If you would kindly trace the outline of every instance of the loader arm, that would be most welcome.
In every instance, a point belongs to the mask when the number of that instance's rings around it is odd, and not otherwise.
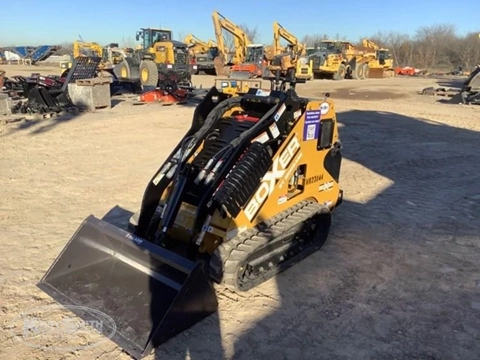
[[[229,52],[226,48],[223,36],[223,30],[227,31],[234,36],[234,40],[235,54],[234,63],[241,63],[245,61],[246,53],[246,47],[252,43],[247,34],[238,26],[232,22],[216,11],[213,11],[212,17],[214,25],[216,40],[218,45],[219,51],[223,52],[225,55]]]
[[[189,34],[185,37],[183,42],[187,44],[188,45],[192,45],[196,53],[197,52],[204,52],[204,53],[208,52],[209,48],[215,45],[211,45],[211,40],[207,43],[201,40],[194,35],[193,34]]]
[[[103,57],[103,50],[102,46],[97,43],[93,42],[74,41],[73,46],[73,57],[76,58],[82,56],[82,49],[86,49],[96,53],[96,56],[101,57],[99,58]]]

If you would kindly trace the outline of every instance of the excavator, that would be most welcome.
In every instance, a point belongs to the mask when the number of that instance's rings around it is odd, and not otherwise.
[[[342,203],[343,195],[339,180],[342,157],[335,106],[328,93],[320,99],[301,98],[295,91],[295,68],[282,73],[279,69],[271,78],[270,89],[251,88],[246,94],[229,94],[212,87],[194,111],[191,126],[148,182],[139,211],[131,215],[128,225],[119,226],[91,215],[86,218],[38,284],[39,288],[61,303],[72,304],[69,309],[89,325],[104,320],[97,329],[135,359],[140,359],[150,354],[153,349],[217,311],[218,305],[214,285],[239,293],[244,293],[264,283],[320,249],[328,239],[334,211]]]
[[[301,43],[297,38],[277,22],[275,21],[273,24],[274,38],[274,43],[273,47],[274,57],[283,52],[284,50],[280,44],[280,38],[282,38],[288,42],[289,53],[295,57],[296,71],[295,75],[297,79],[304,79],[309,80],[313,79],[312,61],[307,58],[306,53],[306,45]]]
[[[368,57],[369,60],[368,63],[370,70],[369,76],[372,78],[376,78],[391,77],[395,76],[395,71],[392,57],[389,50],[384,48],[380,48],[377,44],[367,39],[362,39],[362,45],[365,50],[364,56]]]
[[[199,72],[203,72],[210,75],[217,75],[215,69],[214,60],[219,54],[219,50],[217,44],[212,40],[207,41],[209,42],[204,42],[192,34],[188,34],[184,39],[184,43],[188,44],[191,54],[192,64],[196,66],[196,70],[195,74],[198,74]]]
[[[194,67],[190,63],[187,44],[172,39],[172,31],[168,29],[152,28],[141,28],[136,34],[136,40],[141,42],[140,48],[135,49],[132,55],[124,59],[121,63],[117,64],[114,70],[116,76],[120,78],[139,79],[142,86],[156,87],[164,83],[172,81],[182,85],[191,86],[191,76],[194,71]]]
[[[266,52],[270,50],[265,48],[264,44],[254,44],[243,30],[238,26],[218,12],[214,10],[212,16],[217,42],[220,51],[224,57],[224,65],[230,66],[229,76],[240,79],[262,77],[267,66],[266,56]],[[234,37],[234,54],[232,60],[225,58],[227,52],[224,44],[223,33],[223,29],[229,32]]]

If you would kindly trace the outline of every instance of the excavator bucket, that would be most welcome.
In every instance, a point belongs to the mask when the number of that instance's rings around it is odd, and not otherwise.
[[[125,351],[137,359],[147,356],[154,348],[208,316],[217,311],[218,305],[212,284],[208,279],[201,264],[189,260],[91,215],[85,220],[46,273],[37,286],[63,305],[73,305],[87,309],[83,314],[79,312],[75,314],[86,321],[99,313],[109,316],[115,325],[103,324],[101,330],[104,335],[109,337]],[[88,313],[88,309],[95,310]]]
[[[475,69],[464,82],[461,89],[457,94],[450,98],[449,103],[456,104],[480,104],[480,66],[477,66]]]

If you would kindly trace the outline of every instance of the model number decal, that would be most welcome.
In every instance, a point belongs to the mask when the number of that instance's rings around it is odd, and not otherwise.
[[[275,188],[276,182],[283,177],[287,168],[300,148],[300,143],[297,137],[294,136],[279,156],[275,158],[271,170],[266,173],[262,180],[260,185],[251,199],[244,208],[244,212],[249,221],[252,221],[257,213],[263,205],[267,198],[271,195]]]

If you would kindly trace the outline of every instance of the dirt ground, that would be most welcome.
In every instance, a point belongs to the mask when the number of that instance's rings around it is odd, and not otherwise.
[[[439,98],[417,95],[416,91],[448,81],[404,78],[336,81],[320,80],[298,85],[298,94],[320,98],[328,91],[336,104],[344,157],[340,181],[345,193],[345,201],[334,213],[334,228],[326,245],[318,252],[277,277],[242,295],[218,291],[219,311],[163,345],[149,359],[380,359],[474,360],[480,355],[480,152],[480,108],[440,103]],[[55,302],[35,286],[83,220],[90,214],[102,218],[115,204],[134,212],[139,208],[146,185],[155,171],[189,126],[194,107],[133,106],[129,101],[122,101],[112,108],[70,118],[23,122],[0,126],[0,293],[0,359],[130,359],[110,340],[91,348],[81,348],[104,338],[93,331],[81,335],[62,336],[36,347],[26,338],[20,314]],[[3,66],[8,75],[32,73],[31,68]],[[194,83],[206,87],[212,86],[213,77],[195,76]],[[61,73],[58,68],[37,68],[40,73]]]

